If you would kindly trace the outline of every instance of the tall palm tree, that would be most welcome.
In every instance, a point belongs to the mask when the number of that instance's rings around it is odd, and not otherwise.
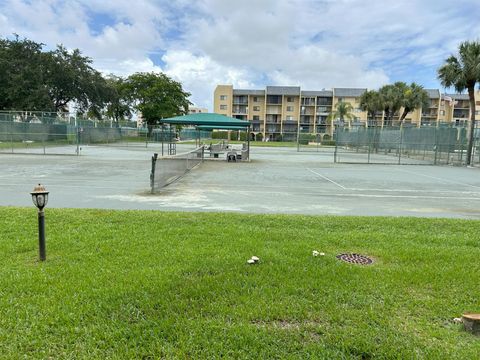
[[[384,125],[393,125],[393,117],[400,109],[403,105],[404,101],[404,95],[408,88],[405,82],[396,82],[396,83],[383,86],[379,90],[379,92],[385,113],[386,121],[384,121]]]
[[[356,119],[354,118],[356,117],[352,114],[353,110],[353,106],[348,102],[340,101],[335,105],[335,110],[329,114],[327,118],[328,120],[339,119],[342,124],[344,123],[345,119],[349,120],[348,124],[350,128],[350,120]]]
[[[377,111],[383,110],[383,106],[379,92],[374,90],[370,90],[363,93],[360,98],[360,107],[362,110],[367,112],[367,116],[371,119],[374,124],[375,122],[375,118]]]
[[[456,91],[461,92],[467,89],[469,97],[470,111],[470,124],[468,134],[467,157],[467,164],[472,166],[472,154],[475,123],[475,99],[474,94],[476,82],[480,82],[480,42],[476,41],[471,42],[466,41],[459,44],[459,53],[457,57],[453,55],[446,59],[445,64],[438,69],[438,77],[444,87],[454,87]]]
[[[405,91],[404,94],[403,103],[402,101],[403,110],[402,114],[399,119],[402,124],[403,124],[405,118],[408,114],[416,109],[423,108],[428,108],[429,102],[429,96],[422,86],[417,84],[413,82]]]

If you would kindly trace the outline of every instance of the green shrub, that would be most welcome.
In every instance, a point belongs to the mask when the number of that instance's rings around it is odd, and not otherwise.
[[[226,131],[213,131],[212,134],[212,139],[222,139],[224,140],[228,139],[228,132]]]

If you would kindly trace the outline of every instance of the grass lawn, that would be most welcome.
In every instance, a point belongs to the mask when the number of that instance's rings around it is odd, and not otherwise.
[[[480,338],[463,331],[452,319],[467,311],[480,312],[480,221],[438,219],[294,216],[54,209],[46,208],[47,262],[38,263],[36,212],[34,208],[0,208],[0,358],[147,358],[295,358],[356,359],[385,358],[476,359],[480,353]],[[364,266],[341,263],[334,256],[343,252],[356,252],[376,258],[374,265]],[[261,264],[250,266],[245,261],[253,255],[261,257]],[[324,257],[312,257],[313,249],[327,253]]]

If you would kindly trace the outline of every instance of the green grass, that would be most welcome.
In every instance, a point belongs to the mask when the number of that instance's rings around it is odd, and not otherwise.
[[[480,339],[464,331],[451,320],[466,311],[479,311],[480,221],[402,218],[331,217],[125,211],[46,209],[47,239],[47,262],[37,262],[36,209],[2,207],[0,211],[0,353],[2,358],[128,358],[296,358],[355,359],[386,358],[475,359],[480,352]],[[356,252],[372,256],[377,261],[371,266],[350,265],[336,260],[335,255],[342,252]],[[261,257],[261,265],[248,266],[245,261],[254,254]],[[325,252],[325,257],[312,257],[313,249]]]

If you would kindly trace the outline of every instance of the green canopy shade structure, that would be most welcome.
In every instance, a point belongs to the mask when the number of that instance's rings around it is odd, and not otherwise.
[[[250,159],[250,137],[249,133],[250,129],[250,122],[248,121],[235,118],[224,115],[213,113],[196,113],[185,115],[162,119],[160,121],[161,124],[177,124],[194,126],[201,130],[234,130],[247,131],[247,147],[248,159]]]
[[[246,130],[250,127],[250,122],[214,113],[196,113],[187,115],[161,119],[159,123],[170,124],[177,124],[197,126],[208,126],[214,129],[227,129],[232,126],[242,128]]]
[[[244,131],[248,129],[243,126],[223,126],[220,128],[217,127],[213,125],[202,125],[197,127],[198,130],[203,130],[207,131],[220,129],[223,130]]]

